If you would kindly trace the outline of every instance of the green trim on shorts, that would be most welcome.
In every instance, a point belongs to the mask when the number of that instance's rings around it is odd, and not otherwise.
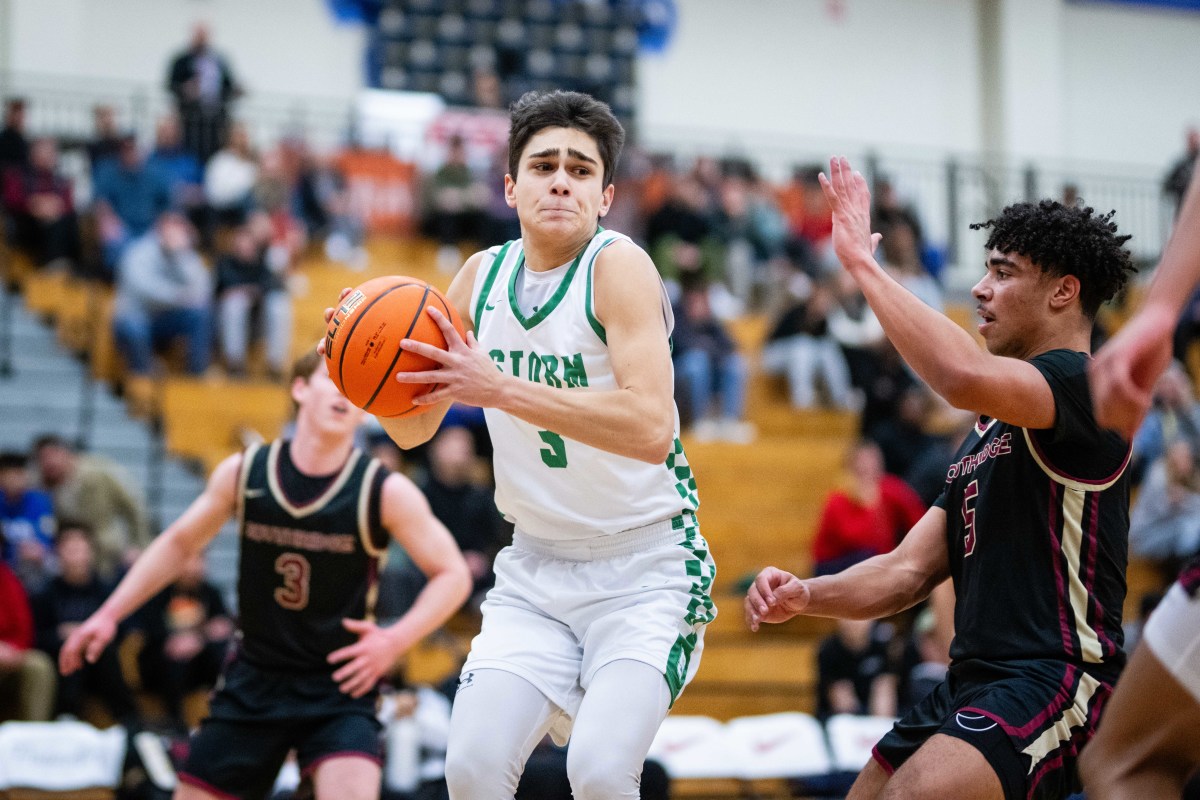
[[[691,629],[689,633],[679,635],[670,652],[664,673],[671,695],[671,706],[677,700],[684,687],[689,671],[691,659],[699,639],[699,632],[716,617],[716,610],[710,593],[715,575],[715,567],[709,560],[707,546],[699,535],[699,526],[694,514],[684,513],[672,519],[672,527],[681,532],[683,539],[677,543],[689,554],[684,563],[686,573],[694,578],[689,591],[691,597],[682,623]]]

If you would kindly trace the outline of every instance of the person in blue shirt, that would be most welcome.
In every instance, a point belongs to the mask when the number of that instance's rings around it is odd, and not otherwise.
[[[3,534],[0,538],[0,556],[21,579],[27,589],[33,590],[42,582],[49,567],[55,529],[55,519],[50,494],[29,487],[28,456],[18,452],[2,452],[0,456],[0,528]]]

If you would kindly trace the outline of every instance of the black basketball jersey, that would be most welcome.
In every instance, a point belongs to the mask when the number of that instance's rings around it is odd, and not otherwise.
[[[1052,350],[1030,360],[1049,384],[1055,398],[1056,420],[1053,429],[1031,430],[981,416],[949,467],[945,489],[935,503],[946,511],[949,561],[956,594],[955,634],[950,653],[955,663],[970,660],[1052,659],[1076,663],[1103,679],[1114,679],[1123,663],[1121,618],[1126,590],[1129,484],[1126,470],[1131,448],[1116,434],[1100,429],[1093,417],[1086,375],[1088,355],[1068,350]]]
[[[343,467],[318,496],[304,500],[298,471],[290,461],[288,443],[279,439],[267,447],[251,447],[244,455],[240,477],[239,656],[258,669],[295,673],[333,672],[326,659],[329,653],[358,639],[342,625],[343,618],[364,619],[372,617],[379,574],[389,538],[380,521],[381,488],[388,470],[355,448]]]

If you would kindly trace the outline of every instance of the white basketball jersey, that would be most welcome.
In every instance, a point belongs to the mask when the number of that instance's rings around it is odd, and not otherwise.
[[[497,508],[524,533],[544,539],[577,539],[630,530],[698,508],[695,482],[678,437],[678,414],[676,410],[674,444],[664,463],[654,465],[592,447],[493,409],[484,409],[493,445]],[[593,295],[595,261],[600,251],[615,241],[628,240],[624,235],[601,229],[568,268],[550,298],[527,316],[518,305],[518,274],[525,269],[521,239],[488,250],[480,264],[472,292],[471,307],[476,337],[500,370],[523,379],[570,391],[602,391],[618,389],[603,327],[595,317]],[[668,331],[673,323],[663,294]]]

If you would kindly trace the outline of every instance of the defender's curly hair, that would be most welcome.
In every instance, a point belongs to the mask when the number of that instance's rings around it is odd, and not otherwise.
[[[1089,319],[1094,319],[1101,304],[1112,298],[1126,285],[1131,273],[1136,272],[1129,250],[1124,246],[1132,236],[1117,234],[1117,225],[1111,221],[1116,211],[1100,214],[1090,207],[1068,206],[1053,200],[1043,200],[1037,203],[1024,202],[1007,206],[998,217],[969,226],[974,230],[991,229],[984,249],[1023,255],[1046,273],[1055,276],[1073,275],[1080,280],[1082,309]]]

